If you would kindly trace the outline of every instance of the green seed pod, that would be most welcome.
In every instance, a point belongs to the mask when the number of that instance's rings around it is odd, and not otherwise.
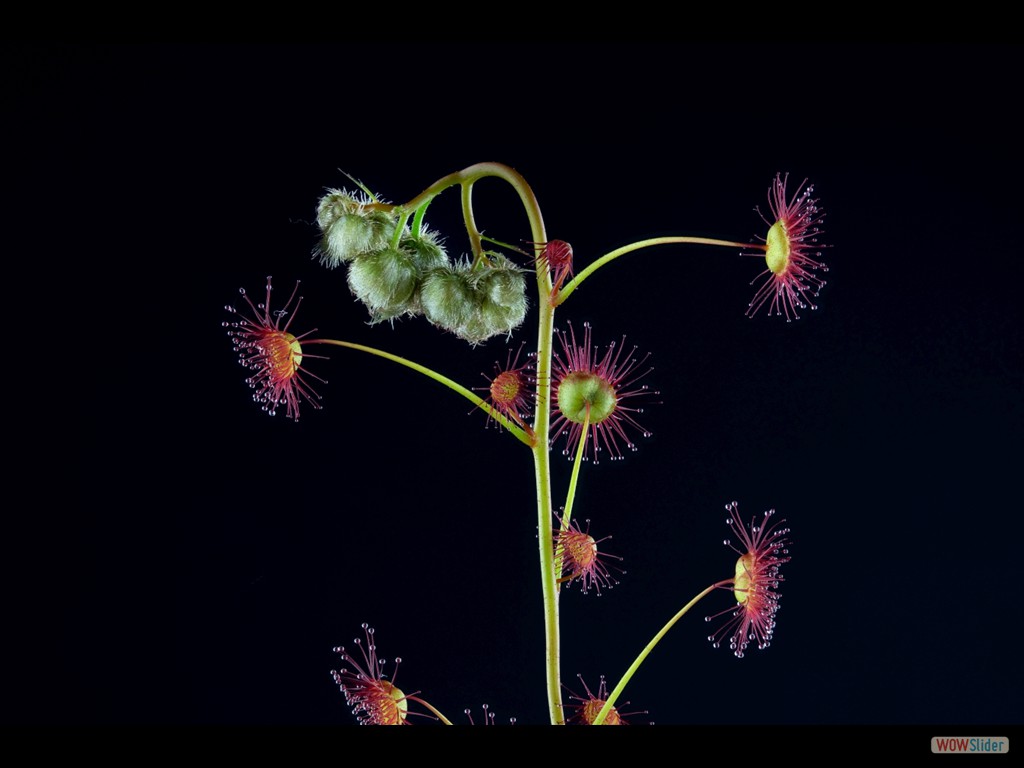
[[[397,223],[392,213],[365,208],[367,204],[378,202],[372,198],[358,199],[343,190],[332,190],[319,201],[316,220],[323,234],[318,251],[322,262],[331,268],[353,260],[362,254],[384,248],[390,241]]]
[[[317,208],[317,223],[322,231],[327,230],[341,215],[356,213],[361,206],[361,202],[345,190],[332,189],[319,200]]]
[[[498,255],[492,258],[492,266],[478,272],[476,284],[480,297],[481,322],[488,333],[487,338],[494,335],[509,333],[524,321],[527,309],[526,284],[522,271],[512,262],[503,256]]]
[[[432,231],[424,227],[418,237],[414,237],[410,234],[404,234],[401,239],[400,246],[410,253],[423,274],[434,268],[449,265],[449,259],[442,245],[440,238]]]
[[[509,333],[524,321],[527,308],[525,281],[522,272],[513,262],[497,254],[491,254],[491,264],[474,270],[470,261],[463,260],[454,265],[431,270],[424,279],[418,295],[423,311],[431,322],[454,333],[464,340],[476,345],[496,335]]]
[[[400,240],[400,247],[410,255],[417,269],[417,284],[411,302],[414,314],[423,314],[421,295],[422,285],[428,274],[433,270],[449,266],[450,262],[446,253],[433,233],[424,230],[419,238],[406,235]]]
[[[500,256],[492,257],[492,267],[483,271],[480,286],[486,293],[488,298],[497,305],[514,309],[513,315],[518,314],[521,310],[524,316],[526,307],[526,283],[523,271],[507,258]]]
[[[492,301],[483,294],[477,294],[481,300],[471,320],[456,329],[457,335],[474,344],[480,343],[496,335],[508,334],[522,323],[525,318],[526,310],[525,300],[519,305],[515,307],[508,307],[500,305]]]
[[[415,309],[412,302],[419,278],[419,273],[414,259],[410,253],[400,248],[395,249],[389,247],[362,255],[349,266],[348,280],[351,290],[369,309],[375,322],[392,319]]]
[[[472,284],[467,262],[461,262],[455,265],[448,265],[430,270],[422,281],[419,294],[423,312],[431,323],[453,332],[468,321],[477,311],[476,292]]]

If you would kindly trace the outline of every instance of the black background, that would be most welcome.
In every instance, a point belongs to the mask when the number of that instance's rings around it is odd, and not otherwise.
[[[707,643],[704,616],[727,608],[730,595],[713,593],[667,635],[625,692],[636,722],[688,725],[899,726],[926,740],[959,724],[975,734],[1024,721],[1019,655],[1022,215],[1020,126],[1012,110],[1021,71],[1020,47],[949,45],[756,45],[339,43],[331,45],[10,46],[5,52],[9,185],[12,417],[21,426],[13,470],[32,486],[8,506],[7,724],[336,726],[355,723],[328,673],[366,621],[376,628],[380,654],[403,659],[397,681],[463,723],[486,702],[501,722],[544,723],[546,714],[532,468],[529,452],[439,385],[386,362],[340,348],[308,366],[326,379],[322,412],[306,408],[298,425],[256,408],[221,324],[242,286],[255,295],[273,274],[277,298],[302,279],[300,328],[409,356],[471,387],[507,352],[502,338],[475,349],[416,320],[369,327],[340,270],[328,271],[312,258],[316,199],[351,173],[388,200],[405,201],[441,176],[484,159],[511,164],[534,186],[551,236],[572,242],[578,266],[633,240],[676,233],[747,240],[765,233],[757,211],[776,171],[811,180],[824,209],[829,275],[817,309],[796,322],[743,316],[761,263],[725,249],[675,246],[632,254],[597,273],[559,312],[559,319],[592,323],[598,345],[622,336],[651,354],[662,402],[642,416],[654,435],[624,461],[584,466],[576,511],[624,562],[622,583],[602,595],[563,594],[563,679],[572,690],[618,676],[663,622],[706,585],[732,574],[723,504],[735,498],[747,516],[774,506],[793,530],[774,644],[741,660]],[[529,238],[516,198],[497,180],[478,184],[477,223],[500,240]],[[454,190],[434,202],[427,220],[445,233],[453,255],[468,251]],[[571,466],[555,453],[555,502],[560,503]],[[533,314],[510,343],[536,343]]]

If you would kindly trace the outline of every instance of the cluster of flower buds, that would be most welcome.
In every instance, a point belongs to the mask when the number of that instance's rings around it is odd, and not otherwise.
[[[522,270],[507,258],[497,253],[489,252],[481,262],[475,264],[465,259],[430,270],[424,279],[421,294],[423,312],[432,323],[448,330],[472,344],[478,344],[495,335],[508,334],[523,322],[527,308],[525,279]]]
[[[333,269],[343,263],[348,265],[348,282],[353,294],[368,308],[373,324],[405,316],[425,315],[430,322],[475,345],[499,334],[507,335],[524,321],[527,309],[526,282],[522,269],[500,253],[487,252],[474,261],[463,259],[452,262],[436,234],[422,225],[415,234],[406,228],[399,232],[400,217],[392,207],[367,194],[354,195],[344,190],[330,190],[318,203],[317,221],[323,235],[318,251],[322,262]]]

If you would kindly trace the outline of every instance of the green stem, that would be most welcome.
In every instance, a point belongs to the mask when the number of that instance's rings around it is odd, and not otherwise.
[[[535,440],[524,430],[506,417],[477,395],[470,390],[445,376],[424,366],[399,356],[371,347],[351,342],[329,339],[315,339],[309,341],[303,340],[302,344],[328,344],[357,350],[390,360],[420,373],[447,387],[466,398],[475,405],[485,411],[517,437],[522,442],[533,449]]]
[[[594,720],[592,725],[602,725],[607,715],[622,692],[634,674],[650,653],[665,635],[693,606],[714,589],[733,583],[733,579],[727,579],[711,585],[698,594],[670,619],[645,647],[624,674],[607,699],[604,705]]]
[[[476,226],[472,200],[472,189],[473,181],[463,181],[461,189],[461,200],[464,222],[470,242],[472,252],[474,259],[474,266],[478,263],[482,256],[483,250],[481,239],[481,234]]]
[[[521,254],[529,257],[530,254],[517,246],[501,241],[480,232],[480,238],[482,242],[487,242]]]
[[[548,298],[552,288],[549,271],[537,263],[538,307],[537,394],[532,446],[537,494],[537,517],[538,533],[550,527],[552,516],[549,439],[551,396],[550,376],[552,352],[554,308]],[[558,593],[555,575],[553,536],[538,535],[538,542],[545,629],[545,668],[549,713],[552,724],[564,724],[560,676],[560,639]],[[547,240],[543,218],[537,199],[526,180],[515,170],[503,164],[486,162],[473,165],[438,180],[406,205],[414,209],[454,184],[470,185],[484,177],[497,177],[508,183],[517,193],[528,217],[537,258]],[[463,191],[463,212],[472,214],[471,198]],[[476,231],[475,223],[471,223],[471,231]]]
[[[538,295],[543,298],[538,303],[537,390],[533,448],[537,497],[538,544],[545,630],[545,669],[549,714],[552,724],[564,724],[560,675],[560,638],[558,592],[555,574],[553,537],[539,533],[550,529],[552,516],[549,437],[551,397],[550,371],[551,367],[554,309],[546,299],[551,290],[549,272],[537,266]],[[480,163],[453,175],[462,184],[488,176],[495,176],[508,182],[518,193],[529,220],[536,257],[547,239],[543,218],[537,199],[525,179],[513,169],[497,163]]]
[[[410,215],[410,211],[403,211],[399,213],[399,218],[396,229],[391,241],[390,246],[393,249],[397,249],[404,231],[406,223]]]
[[[554,309],[548,301],[542,300],[538,302],[539,314],[537,365],[537,407],[534,424],[535,443],[533,448],[537,494],[537,518],[538,532],[550,528],[552,516],[549,437],[551,392],[551,367]],[[549,712],[552,724],[564,724],[560,675],[560,637],[558,591],[554,555],[554,540],[552,536],[538,535],[544,612],[546,653],[545,658]],[[545,237],[533,235],[536,242],[544,242]]]
[[[432,199],[428,199],[416,209],[413,219],[411,233],[413,238],[420,238],[424,219],[426,211]]]
[[[569,528],[579,475],[580,467],[583,462],[588,434],[590,409],[588,405],[579,443],[571,476],[569,487],[561,521],[560,531],[565,533]],[[556,581],[560,581],[562,574],[562,549],[560,545],[555,550]]]
[[[561,289],[554,301],[556,306],[560,304],[579,287],[581,283],[601,267],[619,257],[647,247],[672,244],[697,244],[728,247],[749,248],[764,250],[765,244],[753,244],[699,237],[677,236],[655,238],[639,241],[609,252],[590,264]]]

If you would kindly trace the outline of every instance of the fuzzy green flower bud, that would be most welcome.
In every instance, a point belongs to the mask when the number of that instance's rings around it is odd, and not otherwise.
[[[500,334],[508,334],[524,321],[527,308],[525,281],[522,272],[513,262],[498,254],[491,254],[491,263],[473,268],[470,261],[462,261],[452,267],[432,270],[424,280],[420,295],[423,311],[431,322],[450,331],[474,345]]]
[[[419,271],[411,253],[401,248],[386,248],[361,255],[349,267],[348,282],[352,291],[369,309],[375,322],[392,319],[405,313],[415,311],[413,300],[419,278]]]
[[[508,334],[522,323],[525,316],[525,302],[521,314],[518,310],[497,304],[486,297],[486,294],[478,293],[477,300],[482,299],[479,303],[476,312],[470,317],[468,321],[454,330],[457,335],[474,345],[482,342],[496,335]]]
[[[522,270],[506,257],[496,254],[491,257],[492,265],[489,269],[483,270],[480,282],[489,299],[497,305],[513,309],[515,315],[521,309],[525,318],[526,302],[526,283]],[[521,318],[516,325],[522,322]]]
[[[417,270],[417,282],[414,294],[411,300],[412,310],[415,314],[421,314],[423,310],[421,295],[422,287],[425,279],[433,270],[450,266],[449,258],[441,245],[438,237],[431,231],[423,229],[419,237],[415,238],[410,235],[403,236],[400,242],[400,247],[409,254]]]
[[[454,330],[457,335],[473,344],[477,344],[497,335],[508,334],[522,323],[525,318],[527,307],[525,280],[521,271],[513,262],[498,254],[491,254],[491,264],[473,272],[472,282],[477,309],[468,320]]]
[[[317,222],[323,234],[318,250],[323,263],[332,269],[342,263],[351,261],[363,254],[384,248],[390,241],[397,224],[396,218],[389,212],[366,208],[369,204],[379,202],[365,195],[360,199],[343,190],[330,190],[318,203]]]
[[[420,273],[421,278],[426,276],[427,272],[433,269],[449,265],[449,259],[437,235],[429,230],[423,229],[418,238],[408,234],[403,235],[400,241],[400,247],[410,254]]]
[[[447,330],[453,331],[467,323],[477,311],[476,294],[470,278],[470,265],[464,261],[454,265],[449,265],[433,269],[424,278],[420,291],[420,301],[424,313],[430,322]]]
[[[500,319],[497,323],[483,312],[482,308],[478,307],[476,311],[462,324],[451,330],[460,338],[474,346],[483,342],[500,331],[500,327],[496,330],[495,325],[501,326]]]

